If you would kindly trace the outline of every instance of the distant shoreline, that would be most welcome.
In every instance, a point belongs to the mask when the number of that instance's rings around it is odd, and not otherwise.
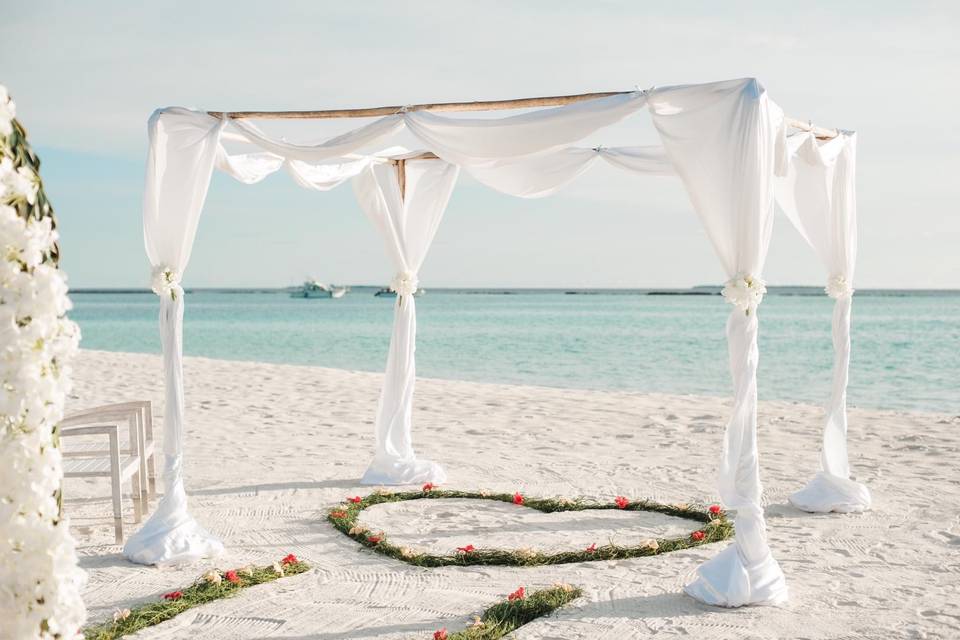
[[[721,286],[704,285],[690,288],[581,288],[471,287],[430,287],[429,292],[468,295],[519,295],[542,294],[575,295],[699,296],[720,295]],[[885,288],[864,288],[856,290],[856,296],[923,296],[960,295],[960,289],[907,289]],[[223,287],[196,287],[185,289],[186,293],[245,294],[284,293],[296,287],[229,288]],[[823,286],[767,286],[768,295],[797,296],[824,296]],[[149,288],[75,288],[70,290],[70,294],[153,294]],[[376,291],[383,287],[376,285],[351,285],[351,290]]]

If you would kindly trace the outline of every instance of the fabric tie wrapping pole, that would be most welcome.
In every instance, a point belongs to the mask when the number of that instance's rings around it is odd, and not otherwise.
[[[773,218],[773,180],[775,172],[785,170],[784,116],[754,78],[699,85],[680,86],[654,90],[647,103],[667,153],[682,180],[730,280],[724,294],[734,303],[726,328],[734,396],[732,413],[725,432],[719,477],[719,492],[725,507],[735,511],[736,541],[697,569],[697,578],[684,588],[689,595],[708,604],[731,607],[753,604],[777,604],[787,601],[787,589],[783,573],[768,547],[761,497],[757,443],[757,408],[758,318],[756,307],[764,292],[760,278],[770,240]]]
[[[164,424],[164,494],[152,516],[124,545],[123,555],[133,562],[152,565],[184,563],[218,555],[223,551],[222,543],[206,531],[189,513],[183,478],[183,444],[185,427],[182,355],[182,329],[184,298],[179,282],[180,276],[188,262],[216,156],[223,123],[200,118],[188,110],[155,111],[149,122],[149,148],[143,212],[145,247],[154,271],[154,290],[160,297],[159,322],[163,354],[165,393]]]
[[[782,210],[817,254],[829,275],[826,291],[835,300],[832,321],[832,338],[834,353],[832,388],[825,407],[825,417],[819,471],[805,487],[790,496],[790,502],[800,509],[811,512],[861,512],[870,508],[872,500],[868,488],[850,477],[847,444],[847,408],[846,398],[849,375],[850,347],[850,322],[853,290],[851,285],[855,266],[857,246],[855,182],[856,134],[842,131],[836,138],[822,143],[809,133],[791,135],[787,143],[790,160],[786,175],[776,180],[776,199]]]
[[[416,373],[415,361],[416,317],[415,293],[418,273],[439,225],[458,175],[458,168],[441,160],[405,160],[405,188],[401,192],[396,164],[380,163],[370,165],[352,182],[358,201],[384,240],[388,254],[398,273],[393,285],[398,294],[383,386],[378,405],[375,428],[376,447],[373,459],[360,482],[366,485],[394,485],[430,482],[439,484],[446,480],[446,473],[439,464],[417,458],[412,445],[412,407]]]

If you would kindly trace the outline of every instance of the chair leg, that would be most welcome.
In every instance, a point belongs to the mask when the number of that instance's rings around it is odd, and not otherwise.
[[[156,486],[156,454],[154,453],[148,458],[148,490],[151,498],[156,498],[157,493]]]
[[[144,441],[148,438],[153,440],[153,426],[152,405],[150,401],[145,401],[141,409],[141,414],[144,437]],[[154,451],[146,461],[148,466],[148,489],[151,498],[156,498],[157,493],[156,488],[156,454]]]
[[[139,472],[135,472],[131,477],[131,496],[134,506],[134,519],[136,523],[141,523],[143,510],[142,508],[144,492],[141,483],[141,477]]]
[[[144,514],[149,511],[149,502],[150,498],[149,493],[148,478],[147,459],[145,453],[146,440],[145,427],[145,423],[142,410],[136,413],[136,423],[139,442],[139,448],[140,466],[139,464],[141,509]]]
[[[116,544],[122,544],[123,540],[122,501],[122,489],[119,464],[119,455],[112,462],[111,472],[115,536]]]

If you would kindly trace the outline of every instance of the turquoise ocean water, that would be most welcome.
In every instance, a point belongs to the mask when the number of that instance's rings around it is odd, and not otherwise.
[[[649,295],[643,291],[601,291],[570,295],[563,291],[489,292],[433,289],[418,301],[418,374],[429,377],[574,388],[724,395],[731,392],[723,327],[730,307],[717,295]],[[374,288],[355,288],[342,299],[292,299],[285,291],[198,291],[186,293],[184,348],[187,355],[377,371],[384,367],[391,328],[393,299],[373,297]],[[960,413],[960,292],[875,292],[857,292],[853,308],[853,343],[849,399],[853,406]],[[832,300],[814,290],[771,290],[760,308],[760,398],[822,403],[828,392],[832,359],[830,332]],[[84,349],[159,353],[158,300],[152,293],[74,292],[72,318],[81,325]]]

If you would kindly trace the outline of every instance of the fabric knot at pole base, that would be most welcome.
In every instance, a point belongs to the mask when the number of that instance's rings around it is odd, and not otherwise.
[[[872,502],[870,491],[866,486],[853,480],[821,471],[812,478],[805,487],[789,496],[789,502],[794,506],[804,511],[816,513],[838,512],[843,513],[859,513],[870,509]]]
[[[148,565],[173,565],[194,562],[203,558],[213,558],[224,552],[223,544],[203,528],[188,512],[187,499],[183,485],[180,456],[167,456],[164,474],[166,486],[164,495],[154,513],[139,531],[129,538],[123,549],[123,555],[132,562]]]
[[[737,543],[730,545],[718,555],[701,565],[697,570],[697,579],[684,587],[684,591],[693,598],[710,605],[728,607],[738,607],[746,605],[778,605],[786,603],[788,595],[785,579],[779,565],[768,550],[758,562],[748,563],[743,557]]]
[[[373,460],[361,479],[361,485],[400,485],[429,483],[438,485],[446,483],[447,475],[444,469],[439,464],[427,460],[417,459],[396,460],[378,456]]]

